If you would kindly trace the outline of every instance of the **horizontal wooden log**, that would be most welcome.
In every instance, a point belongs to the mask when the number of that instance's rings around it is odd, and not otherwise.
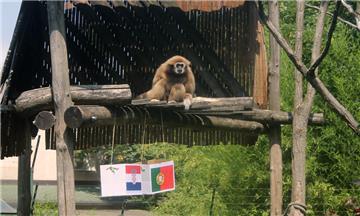
[[[236,117],[245,120],[257,121],[259,122],[271,124],[292,124],[293,116],[294,115],[290,112],[277,111],[267,110],[256,109],[248,112],[242,112],[234,115],[234,117]],[[311,113],[309,117],[308,121],[310,125],[323,125],[326,123],[325,120],[323,113]]]
[[[253,97],[240,97],[218,98],[195,97],[192,101],[190,108],[190,110],[206,110],[210,111],[215,110],[230,110],[234,111],[234,110],[238,111],[243,110],[250,110],[254,107]],[[132,101],[132,105],[141,106],[161,108],[168,109],[180,109],[184,110],[184,105],[182,102],[174,103],[168,103],[165,101],[152,101],[145,99],[138,99]]]
[[[191,108],[192,110],[197,109],[211,109],[218,108],[226,106],[227,107],[241,107],[246,110],[251,109],[254,107],[254,102],[252,97],[239,97],[219,98],[212,98],[198,97],[194,97],[192,103]]]
[[[290,112],[277,111],[257,109],[246,111],[233,111],[224,109],[217,111],[213,110],[207,111],[208,110],[200,111],[194,111],[190,110],[189,113],[193,114],[204,115],[214,116],[227,117],[231,117],[237,119],[252,121],[255,121],[268,124],[292,124],[293,114]],[[323,113],[311,113],[308,120],[310,125],[324,125],[326,122]]]
[[[70,88],[71,98],[75,104],[85,104],[110,105],[124,104],[129,103],[131,99],[131,91],[127,83],[122,85],[89,85],[71,86]],[[51,87],[45,87],[31,90],[23,92],[15,101],[16,105],[15,106],[17,112],[31,113],[32,114],[38,112],[42,110],[47,110],[52,109],[53,105]]]
[[[206,128],[228,129],[253,132],[264,132],[264,126],[260,123],[252,121],[247,121],[236,119],[212,116],[202,116],[169,111],[165,111],[159,112],[159,110],[133,107],[124,107],[114,108],[102,106],[72,106],[66,110],[64,118],[68,127],[72,128],[87,127],[105,125],[128,123],[160,124],[171,127],[177,127]]]
[[[45,130],[50,129],[55,123],[56,118],[55,117],[52,112],[48,111],[41,111],[41,112],[37,114],[33,122],[33,123],[38,129]]]

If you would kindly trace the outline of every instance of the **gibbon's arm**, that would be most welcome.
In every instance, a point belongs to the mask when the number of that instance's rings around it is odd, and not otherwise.
[[[161,64],[159,68],[157,68],[157,69],[154,76],[152,83],[152,87],[153,86],[158,82],[163,79],[166,79],[165,74],[166,76],[166,65],[162,64],[162,66]]]
[[[162,79],[162,77],[157,75],[156,73],[155,75],[152,82],[152,86],[153,86],[157,83]]]
[[[195,91],[195,79],[191,69],[189,69],[187,77],[187,82],[184,84],[186,93],[184,97],[183,103],[185,107],[185,110],[189,110],[190,107],[192,103],[192,99],[194,95]]]
[[[188,79],[186,83],[185,82],[185,87],[186,93],[188,93],[192,95],[192,97],[195,91],[195,79],[193,74],[191,70],[191,72],[189,71],[187,79]]]

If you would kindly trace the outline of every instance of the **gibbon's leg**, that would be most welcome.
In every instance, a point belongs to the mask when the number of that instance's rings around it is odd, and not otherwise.
[[[153,86],[150,90],[142,94],[137,97],[139,99],[144,99],[157,100],[161,100],[165,99],[166,89],[166,82],[165,80],[161,80],[154,84]]]
[[[171,103],[176,101],[177,102],[182,102],[184,100],[185,96],[185,86],[182,84],[177,84],[173,85],[170,91],[170,96],[169,94],[168,102]]]

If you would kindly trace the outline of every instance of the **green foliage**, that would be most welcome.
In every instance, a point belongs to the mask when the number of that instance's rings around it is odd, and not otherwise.
[[[345,204],[350,200],[355,200],[355,205],[360,205],[360,188],[351,183],[356,179],[360,179],[360,140],[319,95],[316,95],[312,112],[324,112],[328,124],[324,127],[309,127],[307,150],[307,195],[308,215],[323,215],[327,213],[336,213],[340,215],[352,215],[352,210]],[[360,76],[359,72],[360,64],[360,52],[359,33],[352,30],[339,22],[332,41],[330,52],[319,68],[319,75],[321,79],[336,98],[359,120],[360,116]],[[293,78],[294,68],[286,55],[282,52],[281,61],[282,110],[292,110],[294,86]],[[284,172],[285,183],[284,188],[285,194],[291,195],[291,127],[283,127]],[[306,14],[305,19],[304,46],[304,62],[308,65],[311,58],[312,37],[315,26],[315,16]],[[282,21],[282,31],[289,40],[293,41],[293,34],[287,31],[294,31],[295,27],[294,23],[285,22],[286,16],[295,16],[295,5],[286,7],[290,10],[281,11],[286,14]],[[285,196],[284,204],[291,202],[289,197]],[[329,23],[329,17],[326,22]]]
[[[249,147],[226,145],[210,146],[206,147],[200,146],[190,148],[178,145],[161,144],[163,145],[154,145],[148,148],[145,154],[154,156],[156,158],[161,158],[174,160],[176,165],[176,190],[166,194],[167,198],[159,201],[158,205],[154,210],[154,214],[165,215],[208,215],[210,211],[211,202],[213,190],[215,189],[215,194],[213,208],[214,215],[260,215],[269,208],[269,195],[268,162],[267,158],[259,155],[266,155],[267,149],[260,145]],[[259,143],[265,143],[267,142],[263,137]],[[258,155],[253,153],[258,151]]]
[[[57,204],[55,203],[38,203],[36,202],[34,206],[34,210],[33,215],[36,216],[57,216],[58,214]]]

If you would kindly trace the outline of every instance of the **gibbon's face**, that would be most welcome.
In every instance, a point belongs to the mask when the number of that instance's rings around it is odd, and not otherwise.
[[[185,73],[187,68],[187,65],[183,62],[177,62],[173,65],[174,69],[173,67],[174,71],[174,73],[180,75]]]

